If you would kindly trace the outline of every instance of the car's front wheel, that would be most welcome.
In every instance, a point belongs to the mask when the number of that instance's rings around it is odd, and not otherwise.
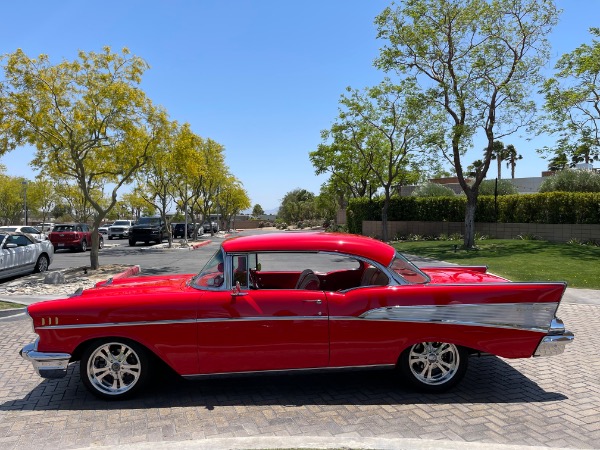
[[[36,263],[34,270],[35,273],[39,273],[47,271],[49,266],[49,260],[48,256],[44,255],[40,255]]]
[[[87,244],[86,240],[82,240],[81,243],[80,247],[80,251],[84,252],[87,251]]]
[[[465,375],[468,364],[468,353],[465,348],[450,343],[436,342],[423,342],[411,346],[402,352],[399,359],[398,368],[406,380],[419,390],[427,392],[442,392],[456,385]]]
[[[134,246],[136,245],[136,241],[131,239],[129,239],[129,246]]]
[[[99,240],[99,246],[98,244],[99,249],[102,249],[104,245],[104,242],[102,237],[100,235]]]
[[[149,360],[146,349],[134,342],[117,339],[96,341],[87,347],[80,361],[80,375],[83,383],[88,390],[97,397],[104,399],[119,400],[133,396],[143,388],[148,378]]]

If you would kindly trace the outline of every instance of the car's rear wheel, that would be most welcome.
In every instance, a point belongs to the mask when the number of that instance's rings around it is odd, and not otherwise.
[[[442,392],[456,385],[464,377],[468,364],[468,353],[465,348],[450,343],[436,342],[423,342],[414,345],[403,351],[399,358],[398,367],[405,379],[419,390],[427,392]]]
[[[110,234],[108,237],[109,240],[112,240],[112,236]]]
[[[80,251],[84,252],[87,251],[87,243],[85,239],[83,240],[82,241],[80,245]]]
[[[136,242],[135,240],[129,239],[129,246],[135,246]]]
[[[96,341],[87,347],[80,361],[80,375],[83,383],[90,392],[99,398],[115,400],[125,399],[134,395],[143,388],[148,378],[149,366],[149,360],[146,349],[132,341],[116,339]]]
[[[49,258],[45,255],[40,255],[36,263],[34,270],[35,273],[39,273],[47,271],[49,266]]]

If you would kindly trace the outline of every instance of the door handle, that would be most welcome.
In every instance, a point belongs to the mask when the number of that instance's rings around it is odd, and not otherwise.
[[[310,303],[322,304],[322,300],[318,299],[314,300],[303,300],[303,302]]]

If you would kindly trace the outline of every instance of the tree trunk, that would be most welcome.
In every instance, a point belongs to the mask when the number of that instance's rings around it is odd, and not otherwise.
[[[385,189],[385,198],[382,210],[382,241],[385,242],[389,241],[387,224],[388,222],[388,211],[390,199],[389,189]]]
[[[91,270],[97,270],[99,267],[99,243],[100,237],[98,230],[100,224],[104,218],[104,214],[103,216],[98,215],[95,219],[92,226],[91,235],[92,239],[90,253],[90,266]]]
[[[475,241],[474,242],[475,232],[475,215],[477,203],[477,193],[469,192],[465,194],[467,194],[467,203],[465,213],[465,223],[464,246],[466,249],[470,249],[474,247]]]

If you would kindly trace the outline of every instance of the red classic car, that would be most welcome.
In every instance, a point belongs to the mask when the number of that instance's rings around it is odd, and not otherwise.
[[[40,377],[64,378],[69,362],[80,361],[81,380],[92,393],[106,399],[124,398],[139,392],[161,359],[177,373],[189,378],[218,374],[273,371],[386,367],[397,368],[407,381],[419,389],[438,393],[458,383],[465,373],[471,354],[493,354],[511,359],[560,354],[573,337],[555,315],[565,288],[565,283],[515,283],[489,273],[485,267],[428,267],[419,269],[385,243],[365,237],[333,233],[289,233],[239,237],[227,240],[197,275],[154,276],[109,280],[70,298],[33,304],[27,310],[39,339],[20,350],[23,357],[32,362]]]

